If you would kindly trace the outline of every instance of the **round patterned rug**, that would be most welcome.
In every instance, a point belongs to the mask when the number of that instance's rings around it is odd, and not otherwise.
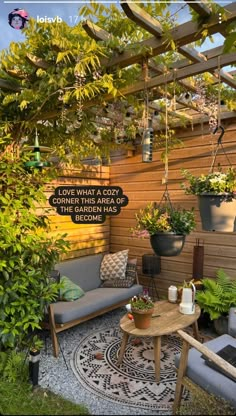
[[[124,356],[122,364],[118,367],[117,360],[119,352],[122,335],[120,329],[109,328],[92,333],[82,339],[73,352],[70,364],[76,376],[82,385],[92,393],[111,401],[119,402],[126,405],[133,406],[138,406],[145,409],[164,411],[172,408],[176,383],[176,373],[174,369],[174,356],[181,351],[181,340],[175,335],[162,336],[161,361],[161,383],[155,382],[152,337],[144,337],[140,338],[130,337]],[[187,391],[182,398],[187,401],[190,397]]]

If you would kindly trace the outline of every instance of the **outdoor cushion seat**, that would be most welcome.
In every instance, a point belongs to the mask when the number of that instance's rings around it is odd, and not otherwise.
[[[116,303],[121,302],[126,298],[130,298],[137,294],[141,289],[140,285],[135,284],[129,288],[99,288],[88,291],[83,297],[77,300],[70,302],[58,302],[53,305],[54,310],[54,314],[55,320],[57,324],[61,324],[85,317],[86,316],[97,311],[99,311],[104,308],[109,307]]]
[[[202,358],[202,353],[198,351],[194,348],[189,351],[188,358],[188,363],[186,372],[186,376],[190,379],[196,384],[200,386],[205,390],[210,393],[214,394],[216,396],[221,397],[230,402],[236,409],[236,383],[231,379],[220,372],[212,368],[207,365],[204,358]],[[236,347],[236,339],[231,336],[227,334],[225,334],[218,337],[203,344],[215,353],[227,345],[231,345]],[[175,364],[177,368],[179,367],[180,355],[179,353],[175,358]]]
[[[216,338],[202,344],[188,334],[181,330],[177,331],[183,340],[183,344],[181,354],[176,355],[175,360],[175,364],[178,369],[178,374],[175,393],[175,397],[173,407],[173,414],[175,414],[180,405],[184,386],[190,390],[196,386],[202,389],[202,393],[206,392],[212,394],[216,397],[226,400],[232,407],[236,409],[236,367],[225,360],[215,353],[228,345],[236,348],[236,339],[230,335],[236,335],[236,307],[231,307],[229,311],[228,328],[228,334],[224,334]],[[206,363],[206,360],[210,361],[213,365],[218,367],[217,369],[210,366]],[[229,356],[232,360],[232,355]]]
[[[67,294],[69,290],[69,298],[65,299],[65,293],[63,297],[63,302],[59,297],[55,302],[50,304],[46,313],[45,319],[42,325],[50,330],[52,339],[54,357],[57,357],[59,353],[59,347],[57,335],[58,333],[109,311],[125,305],[134,296],[143,292],[143,287],[138,283],[138,279],[136,267],[136,259],[129,259],[129,269],[125,264],[126,270],[125,278],[120,279],[123,284],[126,280],[130,282],[130,277],[134,278],[132,286],[122,287],[118,287],[116,278],[116,287],[104,287],[104,282],[101,278],[101,266],[104,255],[99,253],[65,261],[58,264],[54,267],[60,272],[61,277],[68,283],[68,287],[64,288]],[[120,266],[115,262],[123,258],[128,265],[128,249],[121,252],[117,252],[117,256],[113,255],[114,266],[113,269],[120,271]],[[71,300],[72,294],[74,300]],[[77,285],[77,289],[73,285]]]

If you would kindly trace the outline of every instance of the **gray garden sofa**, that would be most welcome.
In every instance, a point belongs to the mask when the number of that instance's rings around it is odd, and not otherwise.
[[[102,282],[100,278],[100,267],[103,256],[102,254],[95,254],[70,260],[57,264],[55,268],[60,271],[61,276],[65,275],[70,278],[73,282],[77,284],[85,291],[85,295],[77,300],[69,302],[61,301],[57,301],[49,306],[49,322],[48,326],[51,332],[54,356],[57,357],[59,353],[59,348],[57,337],[57,333],[72,327],[80,323],[117,308],[126,304],[132,296],[136,295],[142,292],[143,288],[138,282],[138,277],[136,283],[129,288],[108,288],[101,287]]]

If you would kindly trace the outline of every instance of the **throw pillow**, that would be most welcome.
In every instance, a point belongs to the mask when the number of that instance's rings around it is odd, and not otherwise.
[[[132,286],[136,281],[136,275],[137,259],[129,259],[127,263],[125,279],[119,279],[121,278],[113,279],[107,279],[102,283],[101,287],[110,288],[128,288]]]
[[[130,250],[126,249],[128,250],[123,250],[115,253],[109,254],[104,255],[104,256],[101,263],[100,272],[100,276],[101,280],[116,279],[125,279],[128,256],[128,251]]]
[[[84,296],[85,293],[81,287],[73,282],[67,277],[66,276],[62,276],[60,282],[62,285],[61,289],[60,290],[60,300],[69,301],[73,301],[78,299],[83,296]]]
[[[135,258],[133,259],[128,259],[126,270],[126,279],[129,279],[134,281],[134,282],[136,281],[137,271],[137,259]]]

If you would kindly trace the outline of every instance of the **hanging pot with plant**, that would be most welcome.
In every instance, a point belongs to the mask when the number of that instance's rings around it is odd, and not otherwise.
[[[222,147],[221,140],[224,130],[220,125],[222,132],[219,138],[217,148],[213,158],[212,165],[208,174],[202,174],[199,176],[195,176],[187,170],[182,170],[183,176],[189,181],[189,185],[181,184],[181,186],[185,191],[186,194],[196,194],[198,199],[198,204],[201,220],[203,230],[208,231],[231,232],[236,231],[236,181],[236,170],[230,165],[224,173],[220,167],[217,171],[213,171],[216,155],[219,145],[221,145]]]
[[[184,246],[185,240],[185,235],[179,235],[172,233],[165,233],[161,232],[163,233],[157,233],[151,236],[150,239],[151,245],[155,253],[160,256],[170,257],[171,256],[176,256],[180,254]]]
[[[184,245],[186,235],[190,233],[195,227],[194,209],[188,210],[181,208],[175,208],[169,205],[166,205],[157,207],[155,203],[149,202],[145,208],[139,210],[139,212],[135,214],[136,222],[136,226],[131,229],[133,236],[142,237],[149,237],[151,245],[155,253],[160,256],[175,256],[180,254]]]

